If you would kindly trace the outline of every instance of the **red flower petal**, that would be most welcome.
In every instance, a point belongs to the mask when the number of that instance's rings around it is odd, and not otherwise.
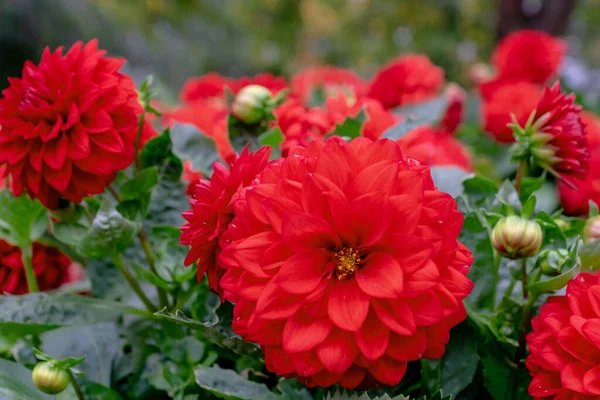
[[[410,308],[406,302],[401,300],[377,300],[373,299],[372,302],[373,308],[382,322],[391,330],[401,335],[413,335],[416,331],[416,325],[415,318]]]
[[[317,354],[319,359],[330,373],[343,373],[351,366],[358,352],[358,348],[352,334],[338,329],[333,329],[328,337],[317,349]]]
[[[327,318],[315,320],[299,312],[288,319],[283,330],[283,349],[288,353],[298,353],[305,352],[312,349],[321,343],[329,334],[334,324]]]
[[[365,260],[363,264],[356,273],[356,280],[362,291],[371,296],[379,298],[396,298],[398,294],[402,292],[403,286],[403,274],[399,264],[393,257],[384,253],[371,253]]]
[[[304,294],[313,291],[323,278],[326,271],[325,267],[330,258],[329,253],[321,249],[316,249],[294,255],[284,263],[275,278],[275,283],[288,292],[294,294]]]
[[[361,329],[355,333],[356,342],[360,350],[365,357],[371,360],[375,360],[382,356],[385,353],[388,346],[390,335],[390,331],[380,320],[374,311],[370,311]]]
[[[369,308],[369,297],[360,290],[355,279],[347,279],[335,283],[328,299],[328,313],[329,317],[339,328],[354,332],[360,329],[364,322],[367,316]]]

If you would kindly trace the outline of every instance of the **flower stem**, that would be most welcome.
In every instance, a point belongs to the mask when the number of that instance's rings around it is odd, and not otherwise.
[[[107,188],[110,193],[115,200],[119,203],[123,202],[122,201],[122,199],[120,195],[116,189],[111,185],[108,185]]]
[[[153,251],[148,239],[146,232],[142,229],[138,234],[138,236],[147,260],[151,270],[154,274],[158,276],[158,273],[156,267],[156,259]],[[166,293],[164,289],[158,286],[156,287],[159,299],[160,306],[161,308],[168,307],[168,301]]]
[[[519,339],[519,346],[517,350],[515,362],[518,364],[525,354],[526,340],[526,336],[528,332],[530,323],[530,317],[532,305],[535,298],[530,296],[527,287],[527,259],[523,258],[521,266],[521,276],[523,296],[523,303],[520,334]]]
[[[141,138],[142,133],[145,120],[145,112],[144,112],[139,116],[138,121],[138,123],[136,136],[135,141],[135,157],[134,164],[136,173],[140,171],[141,169],[141,163],[139,157],[139,153]]]
[[[39,288],[32,263],[32,246],[30,243],[27,247],[21,248],[21,256],[26,276],[26,279],[29,293],[39,292]]]
[[[114,264],[120,271],[126,279],[134,291],[140,299],[145,305],[148,310],[153,313],[157,311],[157,309],[148,298],[145,294],[136,280],[133,276],[129,271],[125,265],[122,254],[117,255],[119,256],[114,257]]]
[[[527,175],[527,162],[525,159],[521,159],[519,163],[515,179],[515,188],[517,192],[520,192],[522,182],[523,178]]]
[[[78,400],[85,400],[85,398],[81,389],[81,388],[77,382],[75,377],[71,371],[67,369],[67,372],[70,378],[71,383],[76,393]]]

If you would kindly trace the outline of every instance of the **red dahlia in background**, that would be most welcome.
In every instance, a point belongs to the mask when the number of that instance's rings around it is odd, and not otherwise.
[[[230,169],[217,162],[213,163],[213,174],[210,180],[202,180],[195,186],[193,196],[190,202],[192,209],[184,212],[183,216],[187,222],[181,228],[181,244],[191,247],[184,263],[187,267],[197,261],[198,281],[206,272],[211,289],[220,294],[222,293],[218,285],[222,272],[217,260],[222,242],[221,236],[226,230],[233,217],[233,204],[239,195],[239,191],[252,183],[255,178],[266,166],[270,155],[270,148],[265,147],[254,153],[249,153],[247,146],[232,164]]]
[[[443,69],[431,63],[429,59],[423,55],[412,55],[401,56],[393,60],[383,68],[379,70],[373,78],[368,89],[367,96],[379,101],[384,107],[388,109],[403,105],[415,103],[433,97],[442,87],[444,83],[444,73]]]
[[[219,261],[226,271],[220,282],[226,298],[235,301],[233,329],[247,340],[259,343],[264,352],[267,369],[284,376],[294,376],[309,387],[338,384],[346,388],[396,385],[403,377],[408,361],[441,356],[449,339],[449,329],[466,317],[462,301],[472,290],[472,282],[465,276],[473,259],[468,249],[457,241],[463,219],[452,196],[436,190],[428,170],[414,160],[403,157],[398,146],[390,140],[373,141],[360,137],[348,143],[336,136],[324,141],[313,141],[305,148],[292,149],[288,157],[269,164],[257,181],[246,189],[235,204],[235,216],[226,233],[229,244],[220,252]]]
[[[72,263],[70,259],[54,248],[45,246],[38,243],[33,244],[32,263],[38,283],[39,289],[43,291],[55,289],[66,283],[72,282],[76,277],[70,267]],[[0,239],[0,294],[7,293],[17,295],[28,293],[25,273],[21,257],[21,252],[19,248],[11,245]]]
[[[354,71],[333,66],[323,66],[307,68],[295,75],[291,82],[291,95],[297,97],[305,104],[312,104],[312,97],[315,90],[321,90],[324,98],[336,97],[340,94],[344,96],[350,103],[354,103],[357,99],[363,97],[366,91],[366,82],[359,76]]]
[[[284,157],[293,146],[306,146],[311,140],[318,139],[323,139],[327,133],[335,127],[326,111],[317,107],[309,108],[296,99],[291,99],[275,109],[274,114],[277,120],[277,123],[285,137],[285,139],[281,146]]]
[[[592,400],[600,397],[600,274],[582,273],[567,285],[565,296],[551,296],[540,309],[540,315],[532,320],[533,332],[527,336],[530,354],[525,363],[533,378],[529,388],[529,394],[537,400],[549,399],[564,400]]]
[[[13,77],[0,102],[0,164],[6,163],[7,172],[12,176],[11,184],[13,193],[17,196],[26,191],[32,198],[37,198],[47,207],[56,208],[61,197],[78,204],[85,196],[101,193],[114,178],[116,172],[128,167],[135,157],[134,145],[137,128],[138,115],[143,112],[132,79],[118,71],[126,60],[118,58],[104,57],[106,52],[97,48],[97,41],[93,40],[84,46],[81,42],[76,43],[64,56],[62,47],[53,52],[46,48],[38,67],[27,60],[21,80]]]
[[[493,54],[492,61],[497,69],[498,77],[502,79],[522,80],[539,84],[543,84],[556,74],[566,51],[566,44],[563,40],[555,38],[545,32],[525,29],[513,32],[500,41]]]
[[[483,99],[482,111],[484,122],[484,130],[492,135],[498,142],[510,143],[515,141],[512,129],[508,126],[512,121],[513,114],[520,126],[524,126],[531,114],[535,109],[541,97],[542,89],[536,85],[525,82],[516,82],[514,83],[508,83],[495,87],[489,92],[488,97]]]
[[[459,126],[463,121],[465,117],[465,109],[467,98],[465,91],[458,85],[454,83],[447,84],[444,94],[448,100],[448,105],[440,124],[440,128],[444,131],[453,134],[456,132]]]

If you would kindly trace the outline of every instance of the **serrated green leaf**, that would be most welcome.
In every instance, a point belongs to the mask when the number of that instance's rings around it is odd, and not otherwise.
[[[143,218],[147,215],[148,209],[150,202],[152,189],[158,184],[159,179],[159,175],[157,167],[153,166],[144,169],[137,175],[123,184],[120,188],[120,193],[123,201],[117,207],[118,211],[127,218],[133,220],[139,215]]]
[[[469,173],[459,167],[445,166],[432,166],[430,169],[432,178],[435,184],[440,191],[450,194],[453,198],[459,196],[463,191],[463,180],[468,177]]]
[[[52,400],[54,396],[47,395],[38,390],[34,385],[31,378],[31,371],[28,369],[18,364],[0,358],[0,398],[14,400]]]
[[[280,127],[278,126],[265,132],[258,137],[258,141],[261,146],[269,146],[274,148],[280,145],[285,139],[285,137],[282,132]]]
[[[237,374],[235,371],[223,369],[217,366],[210,367],[210,368],[199,366],[194,369],[195,378],[198,385],[218,398],[230,400],[283,400],[281,396],[272,392],[264,385],[250,381]]]
[[[47,211],[41,203],[37,200],[31,200],[25,193],[16,199],[9,190],[4,190],[0,192],[0,237],[12,244],[21,247],[27,247],[42,236],[47,229],[49,222]]]
[[[140,161],[143,168],[148,168],[154,166],[158,169],[160,180],[175,181],[179,181],[183,171],[183,162],[174,154],[171,133],[170,129],[166,129],[162,134],[148,141],[143,148],[140,154]]]
[[[198,130],[195,126],[187,124],[175,124],[171,130],[171,138],[173,145],[173,152],[182,159],[189,160],[192,164],[193,169],[201,171],[204,176],[212,176],[212,164],[216,161],[222,161],[216,149],[214,141]]]
[[[151,242],[156,256],[156,269],[159,278],[165,282],[172,283],[179,282],[179,283],[187,281],[196,276],[196,270],[195,265],[184,267],[184,261],[188,251],[187,247],[181,246],[179,240],[181,232],[179,229],[168,225],[157,225],[152,228]]]
[[[494,400],[504,400],[508,399],[515,400],[530,400],[531,398],[526,391],[531,378],[525,369],[516,369],[509,363],[510,361],[507,357],[506,353],[502,351],[496,343],[486,342],[485,356],[482,360],[484,371],[484,379],[485,387]]]
[[[141,224],[124,218],[110,203],[105,197],[102,205],[95,218],[91,228],[85,237],[83,237],[78,246],[78,252],[86,257],[98,259],[110,257],[121,253],[133,243],[135,236],[141,228]]]

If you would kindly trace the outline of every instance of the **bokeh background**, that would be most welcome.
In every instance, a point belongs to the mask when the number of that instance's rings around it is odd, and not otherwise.
[[[421,52],[445,68],[448,79],[469,86],[468,67],[479,61],[487,61],[497,40],[512,30],[525,27],[542,29],[569,40],[569,56],[561,69],[569,87],[585,94],[590,102],[596,101],[600,85],[600,0],[0,0],[0,89],[7,85],[6,76],[19,75],[24,59],[38,60],[44,46],[70,45],[78,40],[99,39],[101,47],[130,60],[130,72],[138,82],[150,73],[161,82],[161,100],[167,103],[176,101],[178,91],[188,77],[214,71],[234,77],[268,71],[288,76],[308,65],[331,63],[352,68],[367,77],[375,68],[400,53]]]

